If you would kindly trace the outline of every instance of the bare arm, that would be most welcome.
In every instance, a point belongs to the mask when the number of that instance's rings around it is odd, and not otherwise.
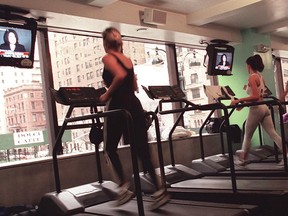
[[[260,83],[259,77],[254,75],[253,75],[249,77],[248,83],[250,87],[252,92],[251,93],[248,97],[241,98],[234,100],[232,100],[230,105],[235,105],[239,103],[248,102],[258,101],[262,98],[261,97],[259,93],[257,88]]]
[[[283,93],[280,97],[280,101],[283,101],[284,103],[286,95],[288,94],[288,80],[285,84],[284,92]]]
[[[134,91],[137,91],[138,93],[138,85],[137,81],[137,77],[135,74],[134,79]]]
[[[107,102],[113,93],[123,82],[127,74],[126,73],[122,67],[117,61],[115,57],[111,55],[108,54],[102,58],[102,62],[104,63],[104,67],[109,70],[112,74],[113,78],[113,80],[107,91],[100,97],[100,101],[105,102]]]

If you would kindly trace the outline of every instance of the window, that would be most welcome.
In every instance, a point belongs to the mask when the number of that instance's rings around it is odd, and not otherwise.
[[[145,110],[150,111],[155,111],[158,105],[159,101],[150,99],[144,91],[142,85],[147,87],[153,85],[169,85],[177,83],[177,79],[173,81],[171,77],[179,76],[179,84],[187,96],[187,99],[198,104],[203,104],[207,101],[203,89],[203,85],[209,85],[210,81],[206,73],[206,69],[199,62],[203,61],[206,51],[187,47],[176,46],[178,73],[170,76],[168,70],[167,58],[168,46],[158,43],[144,43],[132,41],[124,41],[123,46],[124,54],[130,57],[134,64],[134,70],[137,77],[138,87],[137,97],[139,98]],[[5,81],[0,88],[3,88],[4,95],[0,95],[0,101],[4,104],[3,115],[4,117],[0,119],[0,127],[1,135],[8,135],[12,137],[14,133],[24,132],[27,136],[36,131],[41,133],[47,141],[46,119],[43,93],[40,66],[34,68],[34,69],[26,71],[22,69],[1,68],[1,80]],[[81,87],[92,86],[96,88],[100,88],[104,86],[102,78],[103,64],[101,60],[105,53],[101,39],[94,37],[82,35],[75,35],[60,33],[48,32],[54,89],[58,89],[63,86],[79,86]],[[89,151],[94,151],[94,147],[89,140],[89,134],[90,128],[80,128],[65,131],[62,141],[64,148],[63,150],[65,154]],[[20,152],[20,154],[30,154],[29,158],[48,156],[48,143],[43,142],[39,143],[26,143],[30,147],[23,147],[19,148],[12,143],[8,143],[7,146],[0,145],[0,153],[5,155],[4,162],[26,158],[24,157],[9,157],[8,152]],[[195,111],[184,115],[184,120],[185,128],[197,129],[203,120],[207,116],[206,112]],[[69,108],[70,107],[56,103],[57,120],[59,125],[61,126]],[[173,115],[167,115],[159,116],[160,128],[164,130],[170,127],[174,122]],[[90,114],[90,107],[76,107],[73,111],[71,116],[73,117]],[[19,77],[19,83],[10,78],[12,69],[14,78]],[[155,140],[155,132],[152,127],[149,133]],[[171,105],[167,103],[167,109],[171,109]],[[74,124],[81,124],[86,122],[77,122]],[[20,81],[25,79],[25,85]]]
[[[191,84],[197,84],[198,82],[198,74],[191,74],[190,78],[191,82]]]
[[[134,65],[135,73],[137,77],[138,88],[139,88],[137,95],[141,102],[143,107],[146,111],[155,111],[159,104],[159,100],[153,100],[149,98],[141,86],[145,86],[146,87],[156,85],[170,85],[167,62],[166,49],[165,45],[154,44],[138,43],[134,42],[132,51],[129,55],[131,59],[136,59],[137,64]],[[159,116],[159,122],[161,130],[164,130],[170,127],[173,123],[173,115],[167,115]],[[149,131],[149,135],[151,135],[151,139],[155,139],[156,137],[153,127]],[[168,110],[172,108],[172,104],[166,104],[165,109]],[[133,50],[136,50],[135,53]]]
[[[78,63],[76,66],[76,71],[79,72],[80,70],[80,65]]]
[[[195,99],[200,98],[200,89],[198,88],[195,88],[191,89],[192,94],[192,98]]]
[[[277,83],[276,88],[277,94],[279,98],[280,98],[283,93],[283,88],[285,91],[285,86],[288,81],[288,59],[283,57],[279,58],[275,58],[273,64],[274,62],[274,70],[276,77],[277,82],[281,82],[282,83]],[[284,99],[285,99],[286,102],[287,100],[288,95],[286,95]],[[288,106],[286,103],[286,113],[288,109]]]
[[[47,132],[45,119],[37,119],[37,115],[45,115],[44,106],[39,106],[39,104],[44,104],[44,101],[40,68],[38,64],[39,60],[38,51],[35,51],[35,67],[28,70],[20,68],[0,67],[2,77],[5,81],[0,87],[1,90],[0,99],[3,108],[0,112],[0,139],[6,141],[0,144],[0,155],[1,153],[0,163],[5,163],[12,162],[16,160],[25,160],[45,156],[37,154],[37,153],[41,147],[46,150],[46,157],[48,150],[48,143],[42,142],[34,142],[32,138],[35,138],[35,131],[40,132],[47,141]],[[28,136],[32,139],[24,139]],[[35,48],[38,49],[37,42]],[[13,155],[14,151],[18,154]],[[57,76],[57,71],[54,76]],[[33,109],[33,114],[31,113]]]
[[[65,76],[66,86],[71,86],[74,79],[77,86],[95,86],[95,88],[100,88],[104,86],[102,78],[103,65],[102,58],[106,52],[104,51],[102,39],[94,40],[91,36],[71,35],[67,34],[67,42],[60,44],[56,47],[50,47],[52,63],[52,67],[54,67],[53,62],[63,62],[68,55],[73,56],[77,55],[80,56],[86,56],[84,61],[79,57],[65,66],[70,68],[72,72]],[[128,56],[132,59],[136,59],[138,64],[134,66],[134,71],[138,78],[139,91],[137,95],[141,101],[145,110],[150,111],[154,111],[158,105],[158,101],[155,101],[149,98],[141,87],[141,85],[147,86],[150,85],[169,85],[168,71],[165,46],[163,45],[150,44],[137,42],[123,41],[123,46],[124,54]],[[69,139],[69,143],[73,143],[79,147],[78,149],[82,151],[88,151],[93,150],[94,147],[90,143],[88,135],[89,135],[89,128],[85,129],[72,129]],[[61,125],[64,119],[68,109],[68,106],[63,106],[56,103],[58,123]],[[73,117],[90,114],[90,108],[75,108],[72,113]],[[49,32],[49,40],[60,40],[62,33]],[[61,47],[74,47],[68,53],[56,57],[57,52],[63,48]],[[54,75],[54,88],[58,89],[63,78]],[[161,123],[163,127],[169,124],[169,119],[172,119],[172,116],[167,116],[161,118]],[[83,41],[82,46],[72,46],[78,42],[76,41]],[[88,41],[91,48],[83,47]],[[70,148],[67,142],[64,147]],[[52,70],[56,72],[58,68],[52,68]],[[64,152],[70,152],[65,149]],[[49,43],[53,45],[54,43]]]
[[[188,100],[196,104],[208,104],[208,99],[205,94],[204,90],[203,85],[211,85],[211,81],[209,76],[207,76],[207,69],[203,65],[204,57],[206,53],[206,50],[192,48],[190,47],[176,46],[177,63],[178,71],[179,75],[180,85],[185,92]],[[197,133],[201,124],[207,117],[210,111],[192,111],[184,113],[184,124],[185,128],[189,128]]]
[[[33,100],[31,103],[31,107],[34,111],[36,107],[35,105],[35,102]]]
[[[32,121],[35,122],[37,121],[37,115],[36,114],[32,114]]]

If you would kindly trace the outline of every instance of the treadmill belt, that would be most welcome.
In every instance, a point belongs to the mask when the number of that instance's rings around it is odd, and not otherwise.
[[[246,170],[247,172],[257,170],[264,170],[270,171],[268,170],[275,171],[283,171],[284,173],[284,166],[280,166],[276,164],[278,163],[272,162],[273,163],[265,162],[261,162],[255,163],[255,162],[253,163],[248,163],[245,167],[241,166],[239,166],[235,165],[235,169],[236,171],[241,170]]]
[[[252,205],[247,205],[229,204],[205,202],[194,201],[176,200],[170,200],[170,202],[161,208],[155,211],[146,210],[150,203],[152,202],[145,198],[143,203],[145,216],[161,215],[170,216],[174,216],[178,215],[185,216],[208,216],[245,216],[249,215],[249,211],[258,207]],[[113,216],[138,216],[138,209],[136,200],[135,199],[122,206],[118,207],[113,207],[113,202],[108,202],[90,207],[86,208],[84,212],[89,213],[92,215]]]
[[[264,179],[237,179],[237,189],[240,190],[249,190],[253,191],[257,190],[262,191],[287,191],[288,189],[288,183],[287,179],[268,179],[262,178]],[[184,181],[171,185],[171,188],[202,189],[215,189],[228,190],[232,190],[232,188],[231,179],[211,178],[202,178],[198,179],[192,179]]]

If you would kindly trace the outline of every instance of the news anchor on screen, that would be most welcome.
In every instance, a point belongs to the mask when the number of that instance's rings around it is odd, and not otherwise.
[[[221,59],[217,66],[217,69],[221,69],[219,70],[226,69],[224,70],[230,69],[230,64],[227,60],[227,56],[226,54],[222,54],[221,57]]]
[[[20,44],[19,41],[18,35],[16,31],[12,29],[7,29],[4,34],[3,37],[4,43],[0,45],[0,50],[10,50],[16,52],[26,52],[24,45]]]

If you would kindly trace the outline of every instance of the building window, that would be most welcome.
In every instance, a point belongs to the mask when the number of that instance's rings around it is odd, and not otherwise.
[[[35,122],[37,121],[37,115],[36,114],[32,114],[32,121]]]
[[[31,103],[31,109],[35,110],[36,109],[35,102],[33,100]]]
[[[76,72],[79,72],[80,70],[80,65],[78,63],[76,66]]]
[[[191,83],[192,84],[197,84],[198,82],[198,74],[192,74],[190,75]]]
[[[198,88],[195,88],[191,89],[192,94],[192,98],[195,99],[200,98],[200,89]]]

